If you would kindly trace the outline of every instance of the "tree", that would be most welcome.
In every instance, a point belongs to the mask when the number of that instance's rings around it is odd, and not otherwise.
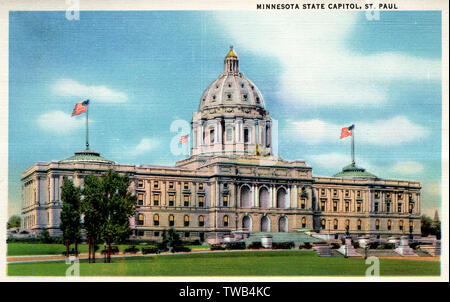
[[[14,228],[20,228],[21,226],[21,217],[17,215],[14,215],[10,217],[7,223],[7,229]]]
[[[173,247],[182,245],[182,241],[180,238],[180,236],[177,231],[173,228],[172,228],[168,230],[167,245],[173,249]]]
[[[95,264],[95,248],[97,243],[101,238],[101,228],[103,224],[102,215],[102,183],[101,178],[90,175],[85,180],[83,191],[82,190],[83,198],[81,205],[83,218],[83,222],[82,226],[86,233],[89,251],[88,262],[91,263],[91,259]]]
[[[78,242],[80,241],[81,233],[81,217],[80,219],[81,211],[81,193],[80,189],[74,186],[72,181],[65,179],[63,185],[61,193],[62,209],[60,216],[61,221],[60,228],[63,233],[63,238],[66,248],[67,256],[69,256],[69,250],[71,243],[75,244],[75,254],[79,253],[78,252]]]
[[[137,201],[136,197],[129,192],[129,178],[118,173],[112,170],[108,170],[105,175],[99,178],[94,176],[86,179],[83,193],[84,197],[83,206],[84,221],[83,225],[88,235],[91,238],[92,250],[95,246],[95,241],[101,239],[107,243],[107,262],[111,262],[111,242],[127,240],[131,232],[129,223],[130,219],[135,213],[135,208]]]
[[[425,237],[429,235],[435,235],[437,239],[440,239],[440,221],[434,221],[429,217],[425,215],[421,215],[421,235]]]

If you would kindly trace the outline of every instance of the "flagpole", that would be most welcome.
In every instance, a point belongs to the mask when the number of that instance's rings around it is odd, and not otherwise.
[[[352,164],[355,165],[355,159],[354,148],[355,148],[354,144],[355,130],[355,126],[353,126],[352,133],[352,139],[351,150]]]
[[[89,136],[88,127],[88,110],[89,106],[87,103],[86,116],[86,150],[89,150],[89,144],[88,140]]]

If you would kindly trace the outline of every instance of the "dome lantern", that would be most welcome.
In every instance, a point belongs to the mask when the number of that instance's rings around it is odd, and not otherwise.
[[[233,49],[233,48],[232,44],[228,53],[225,58],[224,63],[224,72],[229,73],[239,74],[239,60],[237,55]]]

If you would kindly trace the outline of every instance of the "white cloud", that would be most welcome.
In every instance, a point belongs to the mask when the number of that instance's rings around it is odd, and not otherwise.
[[[131,148],[130,155],[132,156],[136,156],[141,155],[153,150],[157,147],[159,146],[159,141],[153,138],[142,138],[140,142],[135,147]]]
[[[391,169],[394,173],[396,173],[404,175],[416,175],[420,173],[424,170],[424,166],[421,163],[413,161],[407,161],[405,162],[399,162],[394,165]]]
[[[303,14],[284,12],[278,15],[271,12],[258,12],[258,14],[246,14],[244,19],[240,13],[216,14],[217,19],[227,31],[232,38],[238,52],[243,50],[275,57],[279,60],[282,70],[280,77],[280,84],[279,95],[288,102],[306,104],[326,105],[335,104],[343,105],[366,104],[378,104],[386,102],[388,98],[387,83],[393,80],[440,80],[440,61],[416,57],[401,53],[393,53],[387,52],[364,55],[349,50],[346,44],[350,40],[350,35],[356,24],[358,15],[354,13],[301,13]]]
[[[419,140],[425,137],[429,131],[428,129],[411,121],[406,116],[396,116],[389,119],[381,120],[377,120],[369,122],[354,122],[355,126],[355,138],[360,142],[375,145],[399,145]],[[319,120],[308,120],[306,121],[292,121],[289,126],[284,129],[291,137],[307,144],[317,144],[323,142],[335,142],[339,140],[341,128],[351,125],[351,122],[339,125]]]
[[[82,84],[74,80],[68,79],[61,79],[56,82],[52,87],[53,91],[56,95],[74,97],[82,99],[90,99],[95,102],[110,103],[124,103],[127,99],[127,95],[122,92],[114,90],[105,86],[90,86]]]
[[[37,120],[38,126],[47,131],[55,133],[59,135],[66,134],[79,129],[83,127],[85,123],[83,119],[76,117],[71,117],[71,115],[61,111],[50,111],[39,116]]]

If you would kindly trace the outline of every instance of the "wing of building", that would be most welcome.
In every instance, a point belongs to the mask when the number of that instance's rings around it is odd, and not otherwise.
[[[183,233],[183,239],[213,242],[233,232],[251,233],[264,232],[294,232],[306,230],[320,234],[345,234],[389,236],[407,234],[420,235],[420,183],[413,181],[382,179],[353,164],[349,165],[332,177],[314,177],[312,168],[302,161],[286,161],[274,155],[272,137],[272,121],[262,94],[255,84],[240,72],[238,57],[232,47],[224,59],[224,71],[206,89],[201,97],[198,111],[192,115],[192,156],[176,163],[175,167],[123,165],[103,158],[98,152],[91,150],[76,152],[74,156],[60,161],[38,162],[22,174],[22,203],[23,227],[36,234],[47,228],[52,235],[59,235],[61,205],[60,196],[63,179],[69,178],[78,186],[82,186],[84,177],[91,174],[99,175],[109,169],[128,174],[133,180],[129,189],[137,195],[138,201],[135,217],[131,221],[134,237],[152,240],[160,240],[163,230],[172,227]]]

